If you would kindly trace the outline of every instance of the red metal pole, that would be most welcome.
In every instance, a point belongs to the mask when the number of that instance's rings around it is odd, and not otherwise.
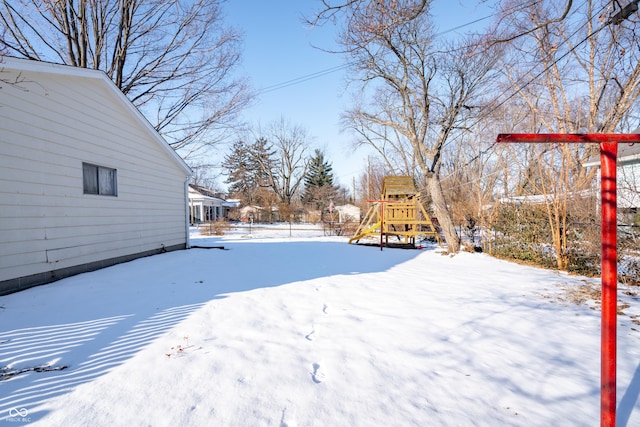
[[[602,273],[601,350],[601,427],[616,427],[616,373],[617,339],[616,335],[617,319],[617,227],[616,184],[617,142],[602,142],[600,146],[601,174],[601,199],[602,207],[601,218],[602,236],[601,249],[602,253],[601,266]]]
[[[600,143],[601,177],[601,226],[602,230],[601,257],[602,282],[601,341],[601,427],[615,427],[616,421],[616,380],[617,338],[616,334],[617,324],[617,225],[616,188],[617,146],[619,142],[640,143],[640,134],[499,134],[496,142],[508,142],[577,143]]]
[[[380,249],[382,252],[383,248],[383,236],[384,216],[384,201],[381,201],[380,204]]]
[[[607,142],[630,143],[640,143],[640,134],[518,134],[515,133],[511,134],[499,134],[496,141],[499,143],[509,142],[532,143],[601,143]]]

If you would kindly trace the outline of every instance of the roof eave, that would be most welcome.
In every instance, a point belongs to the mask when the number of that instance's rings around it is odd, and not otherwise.
[[[152,137],[161,147],[176,163],[185,172],[185,178],[189,178],[193,175],[193,171],[151,124],[114,83],[103,71],[53,63],[5,56],[0,56],[0,69],[11,69],[21,71],[27,71],[94,79],[99,80],[104,83],[111,92],[120,100]]]

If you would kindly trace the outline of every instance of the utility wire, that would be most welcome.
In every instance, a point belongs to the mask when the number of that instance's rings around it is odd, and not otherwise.
[[[530,78],[520,87],[515,89],[511,94],[489,110],[489,114],[495,111],[517,95],[519,91],[526,88],[554,66],[560,61],[567,57],[571,53],[590,38],[598,33],[612,23],[611,19],[604,23],[601,27],[590,33],[571,48],[534,76]],[[481,152],[476,156],[467,162],[461,169],[465,168],[479,156],[485,154],[493,149],[495,142],[491,144],[491,146]],[[603,6],[600,10],[592,15],[589,19],[592,19],[606,9],[608,6]],[[457,138],[446,141],[443,145],[443,149],[448,145],[456,140]],[[567,40],[571,38],[579,32],[581,28],[579,28],[568,37]],[[477,119],[468,127],[473,127],[479,123],[481,119]],[[519,78],[514,84],[510,85],[512,89],[520,82]],[[452,174],[444,178],[444,179],[452,175]],[[551,53],[547,56],[550,57]]]
[[[259,95],[279,90],[311,80],[346,69],[355,64],[355,62],[351,62],[336,66],[284,81],[258,90]],[[446,30],[439,32],[434,35],[435,38],[442,36],[448,33],[456,31],[493,17],[497,15],[497,12],[474,20]]]
[[[258,91],[258,94],[262,94],[271,92],[291,86],[311,80],[348,68],[353,63],[348,63],[342,65],[333,67],[309,74],[299,77],[266,87]]]
[[[565,53],[556,59],[535,76],[529,79],[520,89],[523,89],[535,81],[552,67],[571,53],[589,39],[611,24],[617,25],[627,18],[638,9],[637,4],[640,0],[635,0],[607,21],[599,28],[589,34]],[[444,180],[464,170],[468,167],[479,157],[491,151],[496,144],[493,140],[491,144],[487,149],[481,151],[463,166],[453,171],[448,175],[442,178]],[[517,95],[519,90],[515,89],[513,93],[506,98],[491,109],[489,113],[493,112]],[[606,9],[607,6],[603,6],[599,11],[589,18],[592,19]],[[443,148],[456,140],[458,138],[447,141],[443,144]],[[580,30],[579,28],[567,38],[575,36]],[[476,121],[469,126],[472,127],[480,122],[480,119],[476,119]],[[635,9],[629,6],[635,3]],[[470,182],[480,182],[480,179]],[[519,82],[517,80],[513,86]]]
[[[566,57],[586,41],[611,24],[619,24],[626,19],[633,13],[638,10],[638,4],[640,0],[634,0],[613,16],[599,28],[586,36],[574,46],[533,77],[529,79],[518,89],[515,90],[506,98],[493,107],[490,112],[494,111],[516,96],[520,90],[526,88],[560,61]],[[266,87],[258,91],[258,94],[263,94],[279,90],[346,69],[354,64],[352,62],[329,68],[295,78],[276,84]],[[436,38],[448,33],[470,26],[482,21],[494,17],[498,13],[485,16],[455,27],[439,32],[434,35]],[[493,149],[494,143],[491,146],[481,152],[479,155],[485,154]],[[443,143],[443,149],[448,145],[458,139],[456,138]],[[473,162],[474,158],[461,168],[458,171],[467,167]],[[581,29],[577,29],[569,38],[578,33]],[[607,6],[603,6],[598,13],[600,13],[605,10]],[[470,127],[479,123],[480,119],[477,119]],[[512,88],[519,82],[517,81],[512,85]],[[514,6],[514,9],[521,6]],[[443,178],[445,179],[453,174]]]

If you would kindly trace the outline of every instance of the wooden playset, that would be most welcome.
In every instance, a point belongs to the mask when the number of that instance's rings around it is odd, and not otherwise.
[[[386,246],[415,247],[416,237],[432,237],[442,246],[441,239],[423,205],[420,199],[420,194],[416,189],[412,177],[408,176],[386,176],[383,181],[382,194],[380,200],[370,200],[370,207],[349,243],[360,243],[361,239],[368,238],[370,244],[373,237],[379,236],[380,247]],[[395,241],[389,242],[389,236],[395,236]]]

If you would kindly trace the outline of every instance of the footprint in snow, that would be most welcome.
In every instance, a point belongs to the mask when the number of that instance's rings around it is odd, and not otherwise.
[[[314,340],[315,328],[313,328],[311,332],[306,335],[305,338],[310,341],[312,341]]]
[[[324,314],[328,314],[328,306],[325,304],[323,304],[323,310],[322,310]]]
[[[317,363],[313,363],[312,368],[313,366],[313,372],[311,373],[313,381],[316,383],[320,383],[324,381],[325,380],[325,376],[324,371],[320,371],[320,365]]]
[[[296,427],[297,423],[295,417],[295,408],[293,411],[289,411],[287,407],[285,407],[282,412],[282,416],[280,422],[280,427]]]

